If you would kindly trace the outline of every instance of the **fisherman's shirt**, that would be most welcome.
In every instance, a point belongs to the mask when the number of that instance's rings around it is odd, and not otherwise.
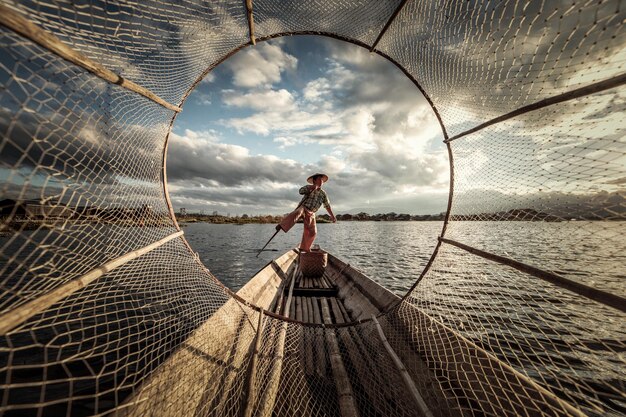
[[[313,191],[309,191],[309,186],[303,186],[299,191],[300,194],[306,195],[303,201],[302,206],[308,210],[312,212],[316,212],[323,204],[328,211],[330,208],[330,204],[329,199],[325,191],[321,188]]]

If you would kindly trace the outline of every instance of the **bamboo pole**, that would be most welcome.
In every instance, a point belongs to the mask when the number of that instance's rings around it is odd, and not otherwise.
[[[337,340],[334,328],[325,330],[326,341],[329,349],[330,361],[332,371],[337,391],[339,407],[342,417],[358,417],[359,415],[354,396],[351,383],[345,368]],[[325,323],[331,324],[332,322],[328,306],[325,301],[322,305],[322,312]]]
[[[388,342],[384,334],[383,330],[375,316],[372,314],[372,320],[375,324],[380,338],[383,344],[403,379],[408,390],[423,416],[428,417],[434,417],[432,413],[424,401],[408,372],[406,368],[398,356]]]
[[[382,38],[395,19],[407,2],[409,0],[403,0],[397,7],[394,12],[388,20],[383,28],[372,45],[369,49],[370,53],[374,51]]]
[[[264,309],[260,310],[255,341],[255,345],[248,376],[248,396],[246,405],[243,416],[246,417],[251,417],[256,397],[256,390],[255,379],[256,371],[262,336],[264,320]]]
[[[278,387],[280,379],[284,357],[284,347],[288,323],[283,321],[276,344],[275,357],[275,361],[270,372],[266,397],[259,401],[259,410],[257,415],[261,417],[269,417],[272,415],[278,393]],[[284,313],[288,317],[292,300],[293,290],[297,274],[299,268],[295,266],[291,279],[288,296],[285,304]]]
[[[43,29],[32,22],[18,12],[0,3],[0,24],[8,28],[39,45],[58,56],[84,69],[109,83],[116,84],[124,88],[139,94],[170,110],[181,112],[181,108],[170,103],[161,98],[149,90],[107,69],[99,63],[91,59],[62,42],[59,38]]]
[[[250,41],[252,45],[256,45],[256,42],[254,32],[254,28],[253,7],[253,1],[251,0],[246,0],[247,17],[248,21],[249,33]]]
[[[456,241],[439,237],[440,241],[457,247],[470,253],[495,262],[508,266],[535,277],[549,282],[555,285],[610,307],[626,312],[626,298],[579,283],[554,273],[537,268],[512,259],[474,248]]]
[[[316,349],[317,358],[315,362],[315,371],[320,377],[325,378],[326,376],[327,360],[328,360],[325,349]],[[319,306],[323,298],[311,297],[312,304],[314,309],[315,319],[314,319],[316,324],[321,324],[325,323],[332,324],[332,320],[328,312],[328,319],[325,318],[324,315]]]
[[[330,303],[333,314],[335,317],[335,322],[341,324],[341,323],[345,323],[346,321],[340,308],[338,304],[337,298],[334,297],[329,299],[329,303]]]
[[[311,297],[307,296],[303,296],[302,298],[304,303],[306,307],[306,314],[304,317],[304,322],[313,324],[314,322],[314,313],[311,300]]]
[[[351,322],[355,320],[347,310],[343,302],[338,302],[337,304],[344,317],[344,321],[347,323]]]
[[[483,129],[487,127],[526,113],[556,104],[596,93],[626,84],[626,72],[614,77],[585,86],[577,89],[553,96],[519,108],[513,111],[497,117],[445,140],[444,143],[449,143],[460,138]]]
[[[168,213],[173,225],[178,232],[181,228],[177,221],[175,214],[173,204],[172,206],[169,190],[167,176],[167,157],[171,135],[172,133],[171,131],[173,124],[174,119],[172,119],[172,124],[170,124],[168,133],[165,139],[163,147],[162,156],[162,164],[161,168],[162,184],[163,193],[166,203],[168,209]]]
[[[289,310],[292,300],[293,294],[293,290],[297,273],[298,271],[298,266],[296,265],[293,270],[287,299],[285,304],[285,308],[286,316],[289,317],[288,314]]]
[[[302,316],[302,322],[309,322],[309,310],[307,301],[307,297],[302,296],[301,298]]]
[[[302,321],[302,307],[301,298],[303,297],[297,297],[295,298],[296,310],[296,314],[295,319],[299,321]]]
[[[314,313],[313,322],[317,324],[321,324],[323,323],[321,313],[320,315],[319,306],[319,299],[316,297],[310,297],[313,309],[313,315]]]
[[[296,315],[296,306],[295,299],[291,302],[289,316],[291,317],[295,317]]]
[[[183,235],[183,231],[179,231],[168,236],[158,241],[137,250],[129,252],[102,265],[81,276],[66,283],[48,293],[37,298],[0,316],[0,336],[4,335],[11,330],[35,315],[42,312],[57,302],[69,296],[78,290],[83,288],[114,269],[155,249],[163,245],[173,239]]]
[[[379,358],[371,354],[365,345],[358,330],[361,326],[351,326],[351,327],[339,330],[338,336],[343,343],[344,349],[356,372],[357,380],[363,393],[367,396],[364,402],[380,413],[389,408],[389,405],[397,401],[394,387],[388,390],[382,389],[380,385],[371,383],[371,381],[378,381],[381,385],[385,385],[385,381],[388,374],[385,370],[379,367]],[[337,314],[342,314],[339,310]]]
[[[303,364],[304,362],[304,371],[306,375],[313,375],[314,369],[314,359],[313,336],[307,329],[309,328],[302,326],[302,339],[304,346],[302,350],[304,357]],[[313,321],[312,316],[312,308],[310,304],[310,297],[301,297],[301,302],[303,310],[303,314],[302,321],[309,323]]]

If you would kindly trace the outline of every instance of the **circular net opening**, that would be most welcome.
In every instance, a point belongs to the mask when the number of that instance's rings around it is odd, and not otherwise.
[[[2,227],[0,231],[0,370],[3,380],[0,413],[22,415],[158,415],[192,413],[199,415],[361,415],[365,416],[426,415],[620,415],[624,413],[624,282],[624,112],[625,10],[619,1],[570,4],[539,2],[436,2],[424,1],[294,2],[226,0],[212,3],[147,1],[140,4],[5,1],[0,7],[0,162]],[[422,88],[442,121],[453,177],[447,222],[434,255],[413,289],[387,313],[344,326],[309,326],[267,314],[230,294],[205,268],[181,236],[165,186],[165,142],[174,116],[196,82],[242,46],[286,34],[323,34],[350,41],[392,61]],[[258,307],[270,301],[251,298]]]
[[[323,204],[316,214],[318,232],[315,243],[342,260],[361,270],[375,281],[401,296],[411,287],[430,258],[442,229],[449,192],[449,162],[439,123],[429,104],[410,79],[389,61],[358,46],[328,37],[310,36],[293,36],[261,43],[234,54],[204,78],[186,100],[184,112],[177,116],[168,144],[167,173],[170,196],[179,225],[184,227],[185,237],[204,263],[227,286],[236,292],[269,261],[299,245],[304,227],[300,223],[287,234],[279,233],[263,253],[258,252],[274,233],[274,226],[295,209],[302,197],[298,191],[313,172],[326,172],[331,178],[324,186],[339,223],[333,224]]]

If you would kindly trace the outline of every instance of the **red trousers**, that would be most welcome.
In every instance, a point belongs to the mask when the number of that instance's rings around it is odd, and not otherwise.
[[[312,245],[315,239],[317,232],[315,216],[315,213],[308,210],[301,206],[288,215],[281,221],[280,226],[285,233],[289,231],[297,222],[303,216],[304,228],[302,238],[300,245],[300,249],[304,251],[310,251]]]

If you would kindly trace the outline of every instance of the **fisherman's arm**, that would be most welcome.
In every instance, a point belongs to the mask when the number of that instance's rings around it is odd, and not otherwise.
[[[336,217],[333,212],[331,207],[330,204],[329,200],[327,196],[326,195],[323,203],[326,210],[329,214],[331,218],[331,220],[334,224],[337,220]]]
[[[336,217],[333,212],[331,207],[329,206],[327,207],[325,207],[331,218],[331,221],[334,223],[336,223],[337,220]]]

